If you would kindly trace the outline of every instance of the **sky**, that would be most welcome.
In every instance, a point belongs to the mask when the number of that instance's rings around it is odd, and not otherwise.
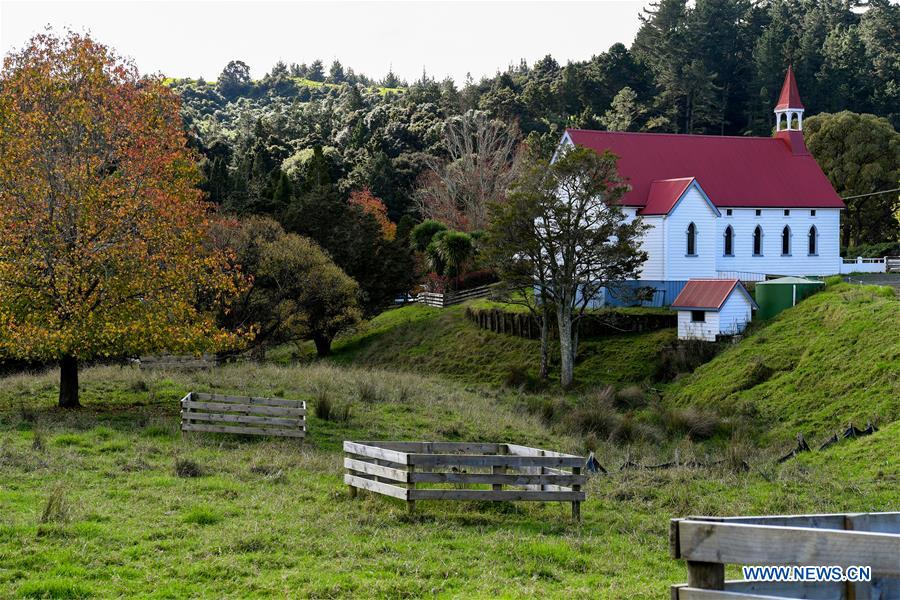
[[[317,2],[293,1],[92,1],[74,0],[53,2],[0,0],[0,49],[4,54],[20,47],[49,24],[61,33],[67,28],[90,33],[95,39],[134,60],[142,73],[161,73],[167,76],[215,79],[230,59],[246,61],[254,78],[261,78],[277,60],[308,64],[319,57],[327,66],[336,58],[345,66],[379,80],[389,69],[408,82],[419,78],[424,70],[437,80],[449,76],[461,84],[469,73],[477,80],[524,59],[530,64],[549,53],[560,62],[588,59],[619,41],[629,46],[639,26],[638,15],[648,2],[641,0],[561,1],[381,1],[373,0]]]

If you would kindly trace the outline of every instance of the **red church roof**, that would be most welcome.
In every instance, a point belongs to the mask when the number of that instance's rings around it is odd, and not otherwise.
[[[750,295],[737,279],[691,279],[685,285],[672,304],[672,308],[720,310],[725,302],[735,289],[747,296],[753,306],[757,306]]]
[[[651,182],[650,188],[646,205],[640,211],[642,215],[663,215],[668,214],[690,185],[694,180],[693,176],[675,179],[657,180]]]
[[[797,84],[791,67],[789,65],[785,78],[781,92],[775,110],[791,108],[796,108],[803,109],[804,107],[801,101]]]
[[[622,199],[622,205],[647,207],[656,195],[653,182],[694,177],[716,207],[837,208],[844,208],[844,203],[838,196],[814,159],[801,145],[802,137],[780,135],[776,137],[743,137],[615,132],[569,129],[565,132],[573,143],[602,152],[608,149],[619,157],[618,170],[632,188]]]

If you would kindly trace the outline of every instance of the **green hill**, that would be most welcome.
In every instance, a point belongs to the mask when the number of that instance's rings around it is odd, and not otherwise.
[[[743,340],[667,389],[667,402],[675,405],[711,408],[723,413],[744,415],[771,431],[763,438],[787,438],[801,432],[809,439],[825,438],[851,421],[860,426],[869,420],[883,425],[900,418],[900,303],[889,288],[838,284],[829,287],[776,317],[770,322],[754,328]]]
[[[537,376],[539,364],[539,341],[482,330],[466,318],[464,305],[441,310],[420,305],[412,305],[387,311],[374,319],[363,330],[336,342],[334,359],[339,363],[383,367],[414,372],[444,374],[466,383],[499,384],[524,371],[531,379]],[[674,340],[675,329],[665,329],[654,332],[618,335],[582,341],[575,370],[576,380],[583,386],[606,384],[624,385],[645,380],[652,376],[660,348]],[[558,344],[551,348],[551,381],[558,377]]]

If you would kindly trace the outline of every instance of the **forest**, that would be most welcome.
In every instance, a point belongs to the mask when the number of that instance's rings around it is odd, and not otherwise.
[[[807,116],[844,111],[876,115],[881,129],[895,129],[900,121],[900,7],[884,0],[862,3],[839,0],[775,0],[755,3],[748,0],[661,0],[639,15],[642,25],[630,48],[618,43],[585,61],[562,64],[549,55],[530,65],[523,61],[480,81],[438,81],[424,72],[419,80],[406,83],[390,72],[380,80],[356,73],[336,60],[327,68],[319,59],[308,65],[279,62],[260,80],[251,80],[248,66],[239,60],[229,62],[216,82],[188,79],[167,80],[182,98],[184,119],[193,143],[202,154],[206,190],[213,201],[238,214],[265,213],[303,234],[310,233],[296,226],[297,207],[308,204],[310,194],[331,195],[344,204],[352,191],[366,189],[383,202],[392,221],[421,218],[415,195],[430,172],[449,160],[443,133],[447,121],[475,110],[514,128],[513,134],[550,154],[566,127],[721,135],[769,135],[773,128],[772,109],[788,65],[793,65]],[[862,181],[832,177],[842,197],[896,188],[896,162]],[[845,245],[894,241],[897,227],[844,235]],[[895,195],[863,208],[889,217]],[[889,154],[898,152],[895,140]]]
[[[470,233],[484,225],[438,209],[440,190],[454,187],[453,177],[482,168],[494,172],[495,199],[509,176],[496,172],[510,167],[519,141],[549,157],[566,127],[718,135],[770,135],[773,129],[772,109],[788,65],[793,66],[808,116],[840,113],[827,127],[810,120],[807,129],[822,133],[807,141],[840,195],[849,197],[842,242],[848,255],[883,255],[893,251],[898,240],[897,194],[868,195],[897,187],[900,146],[896,130],[900,117],[900,6],[881,0],[866,4],[844,1],[660,0],[638,15],[642,24],[630,48],[618,43],[585,61],[562,64],[549,55],[530,65],[523,61],[480,81],[437,80],[424,71],[418,81],[401,81],[392,71],[379,80],[353,71],[336,60],[327,68],[320,59],[308,64],[277,62],[261,80],[251,79],[249,66],[237,59],[228,63],[216,82],[188,79],[166,80],[180,95],[188,140],[200,154],[205,190],[213,202],[235,215],[263,214],[274,218],[289,232],[313,238],[360,287],[368,314],[403,292],[427,269],[415,269],[406,239],[411,228],[424,218],[433,218]],[[397,226],[396,239],[386,239],[362,204],[349,202],[355,192]],[[447,136],[455,128],[459,137],[478,138],[475,152]],[[463,164],[472,155],[487,156],[480,166]],[[481,121],[480,134],[461,130]]]

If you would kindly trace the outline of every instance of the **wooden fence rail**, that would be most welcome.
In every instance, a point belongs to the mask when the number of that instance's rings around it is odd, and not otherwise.
[[[580,520],[580,504],[586,498],[582,488],[586,478],[580,471],[586,461],[583,457],[512,444],[439,442],[360,442],[344,441],[345,482],[353,496],[361,489],[405,500],[410,511],[414,510],[416,500],[545,501],[572,502],[572,518]]]
[[[748,517],[693,517],[671,520],[670,543],[672,557],[687,560],[688,584],[672,586],[672,600],[739,600],[791,598],[809,598],[837,600],[900,598],[900,512]],[[725,581],[725,564],[769,566],[866,566],[871,568],[873,580],[866,582]]]
[[[423,292],[418,295],[416,301],[433,307],[444,308],[453,305],[458,304],[471,299],[486,297],[491,295],[498,284],[491,284],[461,291],[440,293],[432,292]]]
[[[212,432],[304,438],[306,431],[306,405],[305,401],[268,398],[235,396],[190,392],[181,401],[182,431]]]

